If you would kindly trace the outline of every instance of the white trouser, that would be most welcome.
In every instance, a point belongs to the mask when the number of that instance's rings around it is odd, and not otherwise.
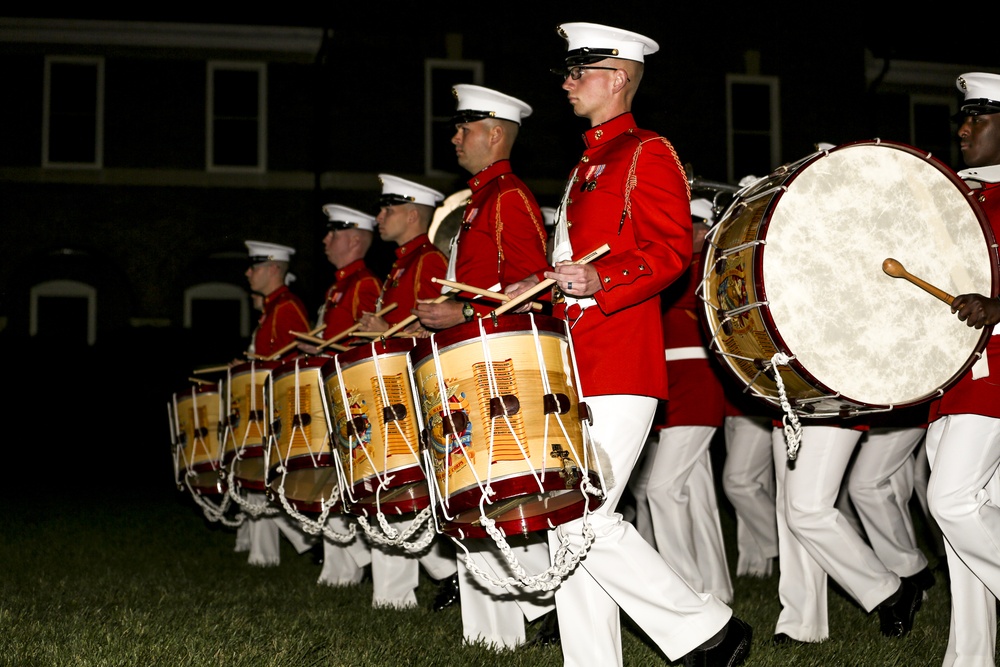
[[[927,567],[927,559],[917,544],[909,503],[912,493],[912,475],[913,451],[924,437],[925,429],[918,427],[907,428],[873,427],[862,438],[847,480],[850,497],[869,542],[878,558],[886,567],[900,576],[912,576]]]
[[[717,633],[732,616],[731,608],[712,596],[695,592],[615,510],[653,422],[657,403],[655,398],[630,395],[609,395],[586,398],[594,423],[589,429],[594,444],[605,452],[610,471],[605,468],[605,479],[611,487],[602,506],[585,517],[596,536],[586,555],[555,591],[555,597],[565,666],[622,665],[620,612],[626,613],[671,660],[678,659]],[[582,516],[549,532],[550,551],[554,553],[565,535],[578,555],[583,545],[583,520]]]
[[[1000,507],[996,504],[1000,494],[998,470],[1000,463],[1000,419],[968,414],[945,416],[931,423],[925,438],[931,472],[927,491],[930,509],[944,536],[948,562],[952,603],[949,641],[943,663],[947,667],[993,667],[997,625],[996,605],[1000,590]]]
[[[333,586],[345,586],[359,583],[363,577],[364,569],[372,560],[370,546],[363,535],[363,531],[352,516],[340,514],[328,517],[326,527],[336,535],[347,535],[352,524],[356,527],[356,535],[350,542],[344,543],[323,537],[324,552],[323,563],[318,583]]]
[[[711,460],[710,446],[717,428],[710,426],[677,426],[660,429],[659,441],[647,455],[652,462],[646,491],[656,548],[667,563],[697,591],[711,594],[727,603],[733,600],[733,589],[726,559]]]
[[[416,553],[408,551],[401,546],[388,546],[374,543],[371,553],[371,571],[373,586],[373,607],[389,606],[399,608],[415,607],[417,603],[415,592],[419,582],[419,565],[423,565],[427,573],[432,579],[439,580],[457,574],[457,565],[453,548],[436,534],[428,546]],[[402,534],[412,523],[413,518],[386,517],[389,524]],[[424,535],[424,530],[433,530],[433,520],[429,520],[409,541],[416,542]],[[369,521],[373,525],[377,526],[377,522]]]
[[[659,439],[658,432],[652,432],[648,437],[630,478],[627,486],[632,495],[634,503],[634,514],[626,519],[631,522],[642,537],[651,545],[655,547],[656,543],[647,496],[647,492],[656,445]],[[623,516],[627,516],[626,512],[627,508],[621,508]]]
[[[913,492],[916,496],[923,513],[926,526],[925,536],[932,546],[934,554],[941,562],[946,562],[944,538],[939,527],[930,512],[927,495],[927,487],[929,482],[930,470],[927,453],[926,438],[918,446],[914,455],[913,468]]]
[[[771,435],[772,427],[770,417],[726,416],[724,423],[726,455],[722,473],[722,483],[725,494],[733,506],[736,516],[737,559],[736,576],[769,576],[772,572],[774,560],[778,554],[778,544],[776,520],[774,466],[771,448]]]
[[[456,548],[460,590],[464,640],[469,643],[482,643],[495,649],[515,648],[526,640],[525,621],[532,621],[554,608],[553,594],[549,591],[532,591],[520,586],[510,586],[500,589],[468,569],[465,563],[465,552]],[[533,533],[525,537],[517,535],[505,538],[512,555],[529,576],[542,574],[550,565],[548,544],[543,535]],[[497,580],[505,580],[513,575],[493,538],[465,538],[461,544],[469,553],[475,567],[483,571],[487,577]]]
[[[289,541],[297,553],[301,554],[310,549],[316,542],[317,537],[306,534],[297,523],[293,523],[286,514],[280,513],[272,516],[261,516],[257,518],[248,518],[250,543],[248,564],[258,566],[275,566],[280,564],[280,539],[282,535]],[[263,503],[266,497],[262,492],[247,492],[247,501],[257,504]]]
[[[250,549],[250,530],[249,517],[246,517],[242,523],[237,527],[235,544],[234,549],[235,552],[248,552]]]
[[[818,642],[829,637],[827,596],[829,575],[866,610],[870,611],[899,589],[900,579],[879,561],[874,552],[835,506],[844,475],[862,432],[843,428],[809,425],[802,428],[801,443],[793,469],[789,468],[784,431],[778,427],[773,430],[773,450],[777,487],[777,517],[780,571],[778,590],[782,608],[774,631],[803,642]]]

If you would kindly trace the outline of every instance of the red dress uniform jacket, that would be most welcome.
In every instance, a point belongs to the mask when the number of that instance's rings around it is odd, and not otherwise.
[[[547,264],[546,247],[547,235],[542,214],[534,196],[521,180],[513,174],[509,160],[500,160],[479,172],[467,182],[473,194],[466,207],[463,219],[453,251],[456,255],[455,278],[458,282],[486,289],[499,285],[500,289],[529,275]],[[485,314],[497,307],[500,303],[478,300],[472,303],[478,312]]]
[[[447,270],[447,261],[445,256],[430,240],[425,233],[395,249],[396,259],[384,284],[377,308],[382,308],[396,302],[396,307],[383,317],[391,326],[409,317],[418,299],[433,299],[441,296],[441,285],[433,282],[432,278],[445,278]]]
[[[321,337],[328,339],[354,326],[363,312],[374,312],[381,288],[380,281],[366,265],[363,260],[359,259],[336,272],[335,281],[327,291],[324,302],[320,309],[318,323],[326,324]]]
[[[722,384],[717,369],[709,356],[701,323],[696,310],[699,306],[695,291],[700,281],[700,253],[693,258],[687,273],[667,288],[662,296],[665,308],[662,318],[669,396],[666,406],[664,423],[657,428],[696,425],[720,427],[723,423],[726,403]]]
[[[289,331],[309,331],[309,325],[304,305],[300,298],[291,292],[288,287],[284,285],[265,297],[262,313],[252,339],[250,352],[263,357],[270,356],[298,339]]]
[[[581,310],[578,304],[560,304],[553,310],[556,317],[565,317],[571,324],[583,395],[635,394],[664,399],[668,397],[667,377],[660,312],[660,293],[689,267],[693,250],[689,186],[681,164],[671,144],[662,136],[638,128],[631,113],[626,113],[584,132],[585,151],[575,170],[565,211],[575,257],[581,257],[608,243],[611,251],[591,263],[601,279],[602,289],[593,295],[597,305]]]
[[[973,380],[971,369],[964,374],[960,380],[930,405],[929,421],[933,421],[940,416],[954,414],[976,414],[1000,419],[1000,335],[995,335],[990,338],[986,348],[987,360],[990,370],[988,376]],[[982,183],[982,189],[977,191],[977,198],[988,218],[995,238],[1000,239],[1000,183]]]

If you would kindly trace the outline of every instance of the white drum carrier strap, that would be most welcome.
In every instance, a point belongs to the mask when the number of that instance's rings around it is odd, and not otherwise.
[[[692,347],[670,348],[665,350],[665,361],[674,361],[694,359],[708,359],[707,349],[697,346],[690,346]]]

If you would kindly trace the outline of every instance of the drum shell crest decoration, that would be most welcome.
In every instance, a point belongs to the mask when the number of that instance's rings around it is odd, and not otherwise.
[[[797,413],[816,416],[844,416],[916,405],[934,398],[969,369],[985,346],[990,332],[968,327],[951,313],[948,306],[907,281],[886,275],[881,266],[886,258],[898,259],[913,274],[953,295],[975,292],[996,297],[998,284],[996,246],[986,216],[958,175],[931,156],[905,144],[873,141],[847,144],[781,168],[742,190],[709,234],[703,257],[703,280],[697,292],[705,305],[700,313],[711,346],[726,367],[756,397],[780,406],[780,393],[770,363],[776,352],[792,359],[778,368],[787,398]]]
[[[334,432],[333,440],[340,453],[348,488],[352,491],[349,512],[366,516],[379,511],[389,514],[416,512],[426,508],[429,502],[425,475],[420,465],[419,424],[408,364],[408,354],[415,344],[413,339],[403,338],[372,342],[340,353],[323,368]]]

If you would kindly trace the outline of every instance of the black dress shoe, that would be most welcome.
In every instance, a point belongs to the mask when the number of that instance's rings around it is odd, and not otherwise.
[[[534,635],[524,643],[524,647],[560,645],[561,639],[557,615],[554,610],[544,614],[537,622],[538,628]]]
[[[932,572],[928,567],[926,567],[914,575],[906,577],[902,577],[917,586],[922,591],[926,591],[935,585],[936,580]]]
[[[878,606],[881,633],[888,637],[902,637],[909,633],[912,629],[916,612],[921,607],[923,591],[910,581],[902,578],[899,590]]]
[[[731,617],[724,629],[724,634],[718,642],[708,647],[701,646],[693,650],[683,658],[683,667],[735,667],[743,663],[749,655],[752,635],[752,628],[745,622],[735,617]]]
[[[459,602],[460,598],[458,575],[456,574],[439,582],[437,593],[431,608],[433,612],[438,612]]]

